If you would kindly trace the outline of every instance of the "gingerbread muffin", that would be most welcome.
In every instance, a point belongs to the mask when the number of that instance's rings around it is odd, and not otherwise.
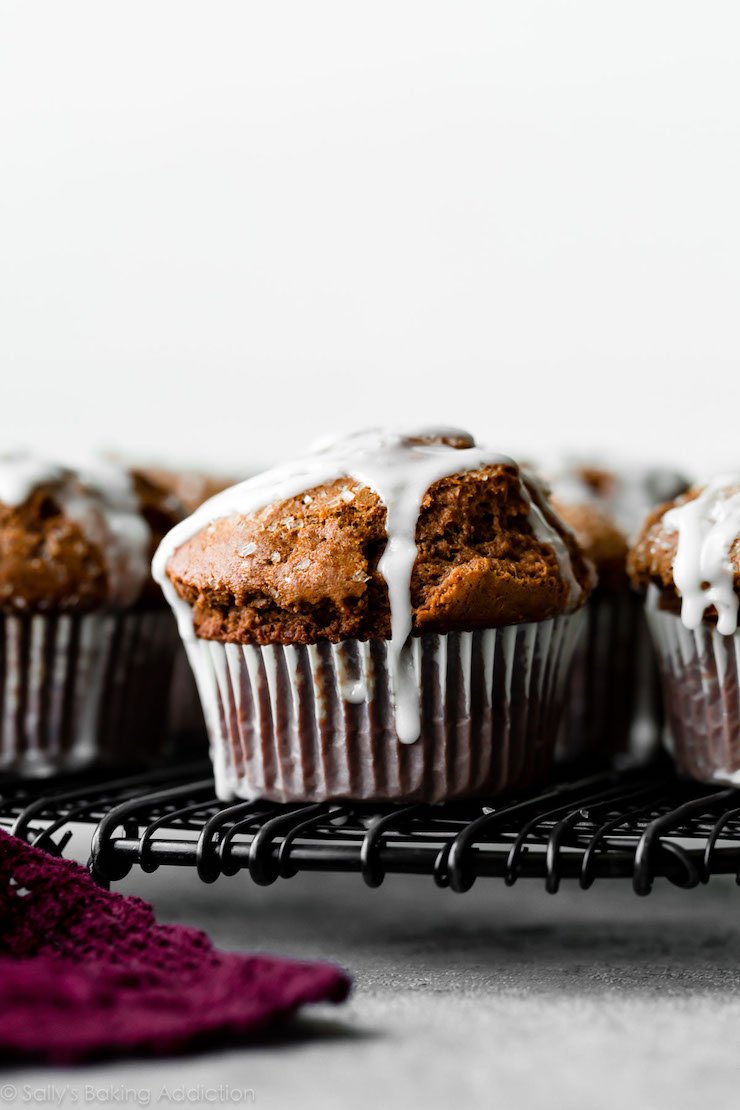
[[[656,509],[647,519],[628,560],[632,584],[646,596],[648,617],[661,670],[669,728],[669,739],[679,769],[700,781],[740,784],[740,633],[738,629],[738,601],[740,594],[740,474],[721,476]]]
[[[536,481],[524,475],[512,460],[475,445],[466,433],[446,429],[403,433],[373,430],[326,444],[301,459],[266,472],[213,498],[167,537],[155,557],[154,571],[175,611],[203,699],[219,797],[266,797],[284,801],[334,798],[439,800],[495,792],[535,782],[550,766],[569,662],[583,605],[593,582],[591,568]]]
[[[184,508],[154,483],[143,482],[115,464],[97,461],[80,470],[27,455],[0,457],[0,769],[39,775],[99,763],[120,764],[162,754],[171,669],[178,639],[169,612],[149,572],[150,555],[164,533],[184,516]]]
[[[597,569],[598,583],[587,608],[586,630],[576,650],[569,695],[557,752],[561,759],[586,758],[605,759],[616,756],[644,760],[656,751],[663,720],[658,672],[640,599],[630,589],[626,565],[629,546],[647,512],[656,504],[686,489],[687,481],[680,475],[667,469],[625,468],[619,471],[585,463],[575,463],[550,473],[553,503]]]

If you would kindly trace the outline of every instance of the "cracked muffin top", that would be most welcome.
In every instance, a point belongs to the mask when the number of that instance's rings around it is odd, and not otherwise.
[[[150,557],[163,535],[187,515],[184,505],[158,482],[113,463],[97,460],[81,468],[67,466],[23,453],[0,458],[0,612],[83,612],[99,608],[126,608],[133,605],[161,605],[161,595],[150,575]]]
[[[296,462],[277,467],[213,498],[166,538],[155,558],[155,574],[166,590],[184,629],[202,638],[239,643],[311,644],[321,640],[406,638],[407,634],[495,627],[549,618],[580,607],[592,586],[592,569],[570,531],[557,515],[540,484],[508,458],[475,445],[469,434],[453,429],[423,429],[416,432],[370,431],[322,445]]]

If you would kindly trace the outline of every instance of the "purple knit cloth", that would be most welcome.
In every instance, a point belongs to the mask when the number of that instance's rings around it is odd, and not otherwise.
[[[198,929],[156,924],[152,908],[146,901],[100,890],[85,870],[72,861],[58,859],[0,831],[0,1059],[70,1063],[104,1055],[131,1053],[161,1054],[182,1053],[192,1048],[249,1042],[306,1003],[344,1000],[351,984],[340,969],[319,963],[303,963],[266,956],[219,952]]]

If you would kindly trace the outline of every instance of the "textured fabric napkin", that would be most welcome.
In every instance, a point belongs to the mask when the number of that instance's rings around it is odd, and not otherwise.
[[[198,1047],[250,1042],[307,1003],[344,1000],[351,984],[343,971],[328,965],[217,951],[204,933],[191,928],[156,924],[152,907],[140,899],[100,890],[83,868],[71,861],[56,858],[0,831],[0,1059],[70,1063],[99,1056],[128,1053],[171,1054]]]

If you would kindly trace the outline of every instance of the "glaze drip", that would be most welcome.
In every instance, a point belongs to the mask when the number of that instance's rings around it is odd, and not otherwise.
[[[75,468],[24,453],[0,457],[0,502],[13,508],[22,505],[40,488],[46,488],[64,514],[79,525],[89,542],[100,548],[104,558],[111,605],[125,607],[136,601],[149,575],[150,530],[142,515],[129,472],[99,458]]]
[[[387,649],[394,693],[397,735],[403,743],[414,742],[420,734],[420,710],[410,642],[412,628],[411,577],[417,554],[416,527],[424,495],[433,483],[455,474],[501,463],[518,469],[511,458],[475,444],[469,434],[457,428],[443,427],[408,430],[374,429],[339,439],[323,439],[301,459],[278,466],[216,495],[167,535],[155,555],[152,571],[174,611],[184,641],[195,639],[190,606],[178,596],[166,573],[168,561],[179,547],[214,521],[234,514],[245,515],[344,476],[372,488],[386,507],[387,544],[378,566],[388,588],[391,618],[391,637]],[[576,580],[566,545],[531,497],[523,481],[520,488],[529,508],[529,523],[538,540],[554,548],[568,592],[568,606],[573,610],[584,596]],[[529,486],[536,487],[535,481],[528,477]]]
[[[686,628],[693,630],[700,628],[706,610],[713,606],[718,614],[717,628],[721,635],[733,635],[738,627],[738,599],[734,584],[734,570],[730,557],[732,546],[740,536],[740,474],[719,476],[708,484],[696,498],[666,512],[662,520],[667,529],[678,533],[677,551],[673,564],[674,581],[681,598],[681,619]]]

